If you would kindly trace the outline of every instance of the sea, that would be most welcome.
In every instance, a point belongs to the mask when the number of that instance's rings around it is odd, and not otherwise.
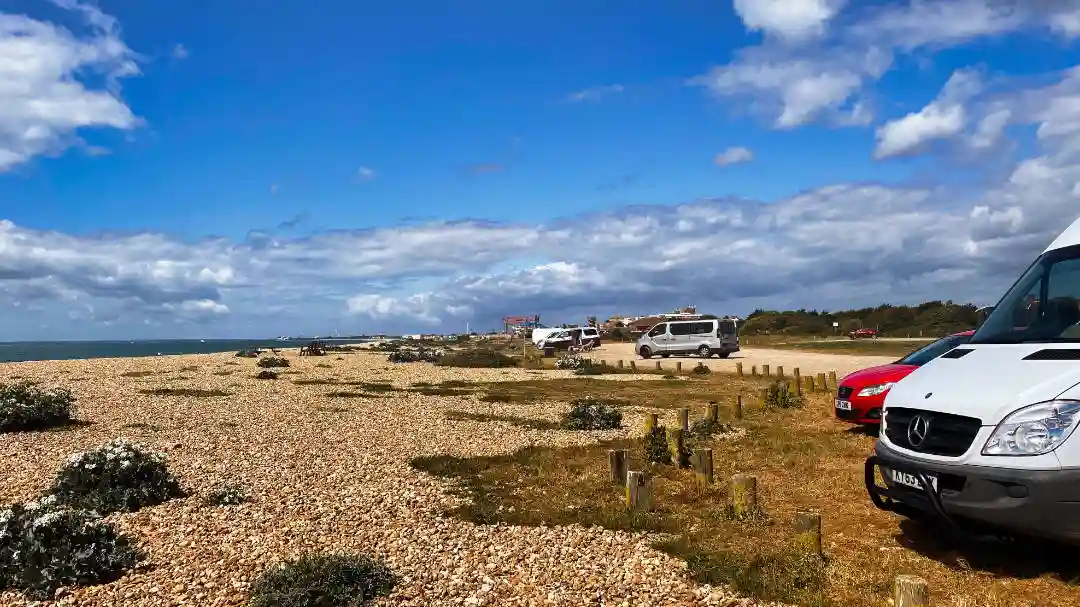
[[[125,341],[64,341],[42,342],[0,342],[0,362],[10,362],[127,357],[145,357],[163,355],[194,354],[229,352],[255,348],[298,348],[309,343],[309,339],[282,341],[275,339],[251,340],[208,339],[204,340],[147,340]],[[340,345],[366,343],[365,339],[319,339],[324,343]]]

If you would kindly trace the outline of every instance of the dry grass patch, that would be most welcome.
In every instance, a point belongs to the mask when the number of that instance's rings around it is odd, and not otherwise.
[[[929,580],[936,604],[999,607],[1030,605],[1061,607],[1080,604],[1080,588],[1071,582],[1080,576],[1080,565],[1068,549],[1029,542],[1007,545],[969,545],[953,539],[941,529],[874,509],[862,485],[862,461],[872,452],[874,438],[832,419],[831,394],[810,394],[804,408],[759,407],[755,399],[747,399],[744,420],[734,420],[730,404],[738,393],[753,393],[762,383],[717,374],[694,381],[612,381],[581,379],[518,382],[484,386],[500,403],[566,399],[566,395],[622,398],[654,410],[690,406],[697,418],[708,401],[721,401],[722,432],[732,423],[743,432],[695,439],[695,446],[713,448],[716,484],[705,489],[697,485],[692,471],[647,463],[641,439],[618,440],[571,448],[530,447],[504,456],[463,458],[441,456],[414,458],[413,467],[457,481],[471,502],[453,511],[456,516],[481,524],[548,525],[582,524],[658,533],[655,547],[686,560],[692,575],[700,582],[729,585],[750,596],[804,606],[861,607],[886,603],[896,574],[914,574]],[[653,511],[635,515],[627,513],[622,490],[609,481],[608,449],[630,450],[630,469],[648,471],[652,479]],[[757,476],[762,515],[740,520],[729,515],[729,479],[737,473]],[[807,558],[795,549],[794,517],[804,510],[821,513],[825,559]],[[484,421],[524,422],[520,417],[449,412],[451,418]],[[661,422],[669,425],[674,421],[667,412]]]
[[[556,430],[561,428],[560,423],[555,421],[532,419],[507,415],[474,413],[454,410],[450,410],[445,413],[446,419],[454,421],[499,422],[506,423],[515,426],[539,430]]]
[[[324,378],[311,378],[309,379],[300,379],[292,380],[294,384],[301,385],[323,385],[334,384],[338,382],[334,379]]]
[[[140,393],[158,396],[177,396],[203,398],[229,396],[233,393],[215,389],[177,388],[157,387],[159,388],[145,389],[138,390]]]
[[[143,370],[139,371],[130,371],[121,373],[121,377],[133,378],[137,378],[151,376],[157,373],[156,372],[147,370]]]

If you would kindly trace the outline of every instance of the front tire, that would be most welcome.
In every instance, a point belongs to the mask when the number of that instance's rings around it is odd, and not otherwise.
[[[697,354],[698,352],[699,357],[704,358],[709,358],[712,353],[711,348],[707,345],[703,345],[698,348]]]
[[[652,353],[650,349],[646,346],[642,346],[639,351],[639,355],[644,359],[648,359],[652,357]]]

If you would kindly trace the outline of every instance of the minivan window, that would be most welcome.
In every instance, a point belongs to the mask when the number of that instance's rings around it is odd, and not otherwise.
[[[658,336],[666,333],[667,329],[667,324],[661,324],[656,326],[651,330],[649,331],[648,335],[651,337]]]
[[[720,332],[721,335],[736,335],[736,322],[728,320],[724,320],[719,322]]]
[[[1038,259],[1010,289],[973,336],[971,343],[989,343],[1080,342],[1080,250],[1080,245],[1049,251]]]
[[[670,333],[677,336],[686,335],[690,334],[691,323],[675,323],[670,326]]]
[[[713,322],[709,321],[702,322],[695,322],[690,324],[691,329],[690,330],[691,334],[711,334],[713,331]]]
[[[897,362],[897,364],[921,366],[935,359],[970,340],[970,336],[964,335],[953,335],[938,340],[912,352]]]

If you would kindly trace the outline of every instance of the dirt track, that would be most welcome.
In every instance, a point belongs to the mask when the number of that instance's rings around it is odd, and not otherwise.
[[[714,370],[734,372],[737,362],[741,362],[748,373],[751,366],[767,364],[775,370],[779,365],[789,372],[797,366],[803,374],[836,372],[841,376],[863,368],[894,362],[897,357],[835,354],[764,348],[744,347],[740,352],[732,354],[728,359],[712,358],[705,360],[705,364]],[[634,353],[634,343],[608,343],[593,351],[589,357],[613,363],[621,359],[627,364],[633,359],[639,365],[651,365],[661,361],[662,367],[674,370],[677,361],[683,361],[684,370],[696,365],[703,360],[696,356],[674,356],[666,359],[656,356],[646,362]]]

